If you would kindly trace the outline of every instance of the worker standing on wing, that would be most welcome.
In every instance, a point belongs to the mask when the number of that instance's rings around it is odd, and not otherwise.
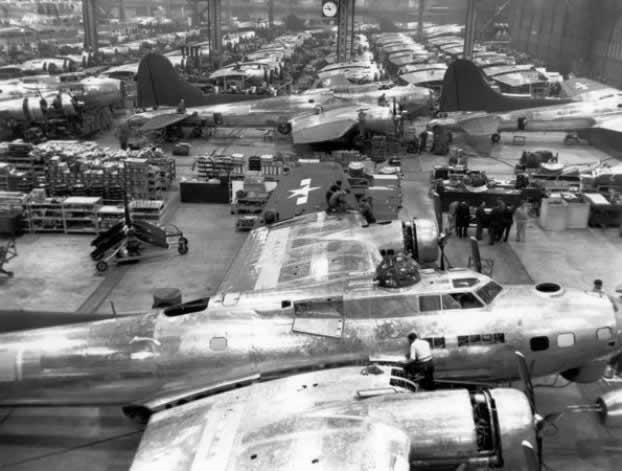
[[[434,366],[430,343],[425,340],[420,338],[416,332],[410,332],[407,337],[410,344],[409,354],[407,356],[409,360],[405,368],[406,372],[412,376],[418,373],[423,374],[423,379],[420,383],[422,388],[429,391],[435,389],[434,378]]]

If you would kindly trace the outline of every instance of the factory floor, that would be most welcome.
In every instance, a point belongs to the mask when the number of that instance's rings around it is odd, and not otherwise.
[[[89,256],[90,236],[37,234],[26,234],[17,240],[19,256],[7,266],[16,273],[13,279],[0,279],[0,299],[3,309],[31,309],[56,311],[111,312],[111,301],[119,312],[150,309],[154,289],[161,287],[178,287],[186,300],[211,294],[217,289],[229,265],[247,236],[236,231],[227,205],[181,204],[175,191],[170,199],[166,219],[182,228],[189,241],[190,252],[183,257],[175,252],[134,265],[112,268],[103,275],[96,272]],[[140,428],[129,421],[115,408],[0,409],[0,470],[78,470],[107,471],[128,469],[140,438]],[[601,278],[609,291],[622,282],[622,240],[617,229],[587,229],[558,232],[543,231],[535,219],[528,223],[526,242],[515,243],[513,230],[508,243],[481,247],[482,257],[495,259],[493,277],[506,284],[548,281],[589,289],[594,278]],[[604,429],[593,415],[564,414],[557,424],[559,431],[545,437],[545,463],[554,469],[617,470],[622,453],[622,438]],[[512,136],[505,136],[502,144],[485,150],[487,157],[469,157],[469,168],[486,170],[489,176],[510,177],[523,149],[548,149],[559,152],[560,163],[580,164],[611,159],[609,155],[583,144],[563,145],[561,134],[534,134],[521,146],[511,145]],[[213,151],[232,153],[259,154],[290,150],[288,144],[263,141],[259,131],[224,130],[208,141],[193,141],[192,157],[177,157],[178,178],[191,178],[194,156]],[[403,217],[434,217],[428,195],[430,173],[434,165],[445,163],[447,158],[425,154],[420,156],[405,155],[402,161],[404,175],[403,188],[404,200]],[[541,415],[560,410],[566,405],[592,402],[597,395],[618,385],[614,382],[537,388],[537,406]],[[467,242],[452,237],[445,252],[452,266],[466,266],[470,248]],[[109,135],[98,140],[105,145],[116,146],[114,138]],[[469,153],[473,151],[472,144],[461,143],[457,141]]]

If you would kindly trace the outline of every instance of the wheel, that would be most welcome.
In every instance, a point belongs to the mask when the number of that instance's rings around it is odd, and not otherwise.
[[[101,273],[105,272],[108,268],[108,263],[105,261],[99,261],[96,265],[96,270]]]
[[[493,133],[491,137],[491,142],[496,144],[500,142],[500,134],[498,133]]]
[[[288,122],[280,122],[277,127],[277,131],[281,134],[286,135],[292,132],[292,127],[290,123]]]
[[[184,255],[188,252],[188,248],[187,243],[180,243],[178,246],[178,252],[180,255]]]

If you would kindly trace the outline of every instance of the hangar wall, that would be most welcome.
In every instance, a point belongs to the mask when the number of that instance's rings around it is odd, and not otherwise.
[[[564,73],[572,72],[580,76],[588,76],[617,87],[622,87],[622,3],[618,0],[511,0],[509,15],[514,47],[542,60],[552,68]]]

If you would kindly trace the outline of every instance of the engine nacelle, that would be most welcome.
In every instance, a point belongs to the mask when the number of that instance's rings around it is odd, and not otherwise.
[[[11,118],[17,121],[39,121],[43,120],[47,112],[48,104],[44,98],[31,96],[18,99],[8,100],[2,103],[3,112],[3,116]]]
[[[403,222],[403,228],[405,251],[412,253],[416,261],[422,264],[433,263],[437,261],[439,255],[438,232],[438,227],[434,221],[427,219],[414,219],[410,221]]]
[[[588,364],[577,368],[573,368],[562,372],[561,375],[566,380],[578,383],[591,383],[600,379],[605,372],[608,362],[605,360],[596,360]]]
[[[600,416],[604,424],[608,427],[617,428],[622,427],[622,390],[614,390],[603,395],[596,400],[600,408]]]

